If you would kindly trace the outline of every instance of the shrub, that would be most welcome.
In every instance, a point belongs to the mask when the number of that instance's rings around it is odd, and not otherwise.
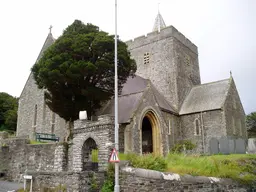
[[[109,164],[108,166],[107,177],[101,189],[101,192],[113,192],[114,190],[114,173],[115,171],[114,164]]]
[[[165,171],[167,167],[167,163],[164,157],[151,154],[147,154],[140,156],[136,154],[127,154],[127,160],[130,161],[131,165],[136,168],[141,168],[154,170],[161,171]]]
[[[188,140],[185,140],[181,141],[174,146],[171,151],[171,152],[176,153],[181,153],[184,149],[187,150],[191,150],[195,149],[196,145],[190,141]]]

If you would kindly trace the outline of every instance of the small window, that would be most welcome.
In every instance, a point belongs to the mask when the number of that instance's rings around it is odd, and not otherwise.
[[[233,135],[236,135],[236,127],[234,117],[232,115],[232,125]]]
[[[149,53],[148,52],[144,54],[144,64],[149,64]]]
[[[237,107],[236,103],[236,99],[233,97],[232,101],[233,99],[233,108],[236,109]]]
[[[200,122],[198,118],[196,119],[195,119],[194,123],[195,129],[195,133],[194,134],[198,136],[199,135],[201,134],[200,127]]]
[[[242,125],[242,120],[239,120],[238,118],[238,129],[240,133],[240,136],[243,136]]]
[[[169,120],[168,123],[168,135],[171,135],[171,120]]]
[[[190,58],[186,53],[184,60],[186,65],[190,65],[190,61],[191,63]]]
[[[54,134],[55,130],[55,121],[56,117],[55,119],[55,114],[56,113],[52,112],[52,116],[51,125],[51,133]]]
[[[35,105],[34,108],[34,113],[33,126],[35,128],[37,124],[37,105]]]

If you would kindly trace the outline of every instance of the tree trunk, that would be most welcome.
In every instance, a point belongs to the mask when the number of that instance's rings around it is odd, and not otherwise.
[[[73,136],[74,122],[72,121],[66,121],[66,125],[67,133],[64,139],[64,142],[67,142],[71,140],[72,138],[73,140]]]

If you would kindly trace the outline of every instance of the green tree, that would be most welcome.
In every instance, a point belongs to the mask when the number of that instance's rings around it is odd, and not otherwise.
[[[249,114],[246,116],[246,124],[249,136],[249,137],[252,136],[256,136],[256,112],[253,112]]]
[[[18,103],[18,99],[6,93],[2,92],[0,94],[0,127],[2,127],[2,129],[11,130],[9,131],[14,131],[16,130],[17,122],[17,115]]]
[[[56,112],[61,117],[65,119],[67,123],[69,122],[68,128],[69,132],[73,123],[79,116],[79,111],[86,110],[89,118],[101,107],[103,103],[110,99],[114,93],[114,36],[110,35],[104,31],[100,31],[97,26],[90,24],[85,24],[78,20],[75,20],[72,24],[65,29],[62,35],[56,40],[54,44],[47,49],[42,57],[32,68],[32,72],[39,89],[45,89],[45,95],[46,103],[52,111]],[[128,76],[133,75],[136,70],[136,65],[134,60],[130,58],[130,54],[127,50],[127,45],[118,39],[118,69],[119,91],[121,88],[123,83],[125,83]]]

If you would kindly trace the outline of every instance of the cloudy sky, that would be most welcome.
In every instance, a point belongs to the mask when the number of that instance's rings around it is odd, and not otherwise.
[[[172,25],[198,46],[199,54],[199,60],[202,83],[229,78],[231,70],[235,81],[236,85],[246,113],[256,111],[256,42],[256,0],[118,0],[118,33],[121,39],[125,41],[145,34],[151,32],[157,12],[158,2],[160,2],[160,11],[165,21],[166,25]],[[49,31],[49,26],[53,25],[52,33],[56,38],[61,35],[62,31],[76,19],[81,20],[86,23],[92,23],[99,26],[99,28],[112,34],[114,33],[114,0],[13,0],[0,1],[0,22],[1,26],[0,35],[0,92],[6,92],[14,96],[19,96],[30,72],[30,69],[34,63]]]

